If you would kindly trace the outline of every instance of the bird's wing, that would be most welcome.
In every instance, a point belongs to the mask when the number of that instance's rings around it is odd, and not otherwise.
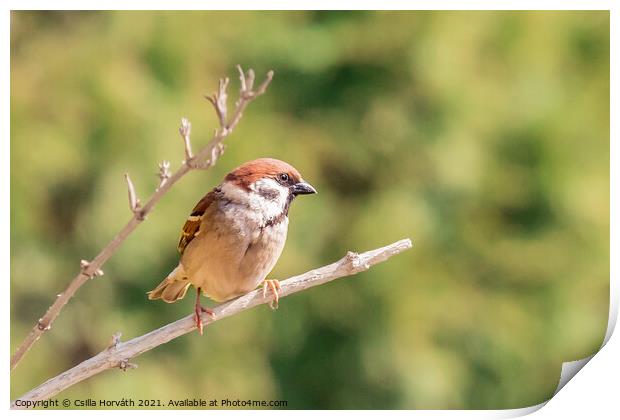
[[[200,234],[200,227],[203,219],[209,207],[214,201],[219,190],[218,187],[207,194],[197,203],[192,212],[188,217],[182,229],[182,230],[178,246],[178,250],[182,256],[186,247],[194,238]]]

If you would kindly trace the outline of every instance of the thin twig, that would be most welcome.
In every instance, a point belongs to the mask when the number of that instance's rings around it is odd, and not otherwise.
[[[248,87],[253,85],[254,81],[254,73],[252,69],[249,70],[247,76],[245,76],[241,66],[237,65],[238,70],[240,74],[241,88],[239,98],[236,104],[236,109],[234,114],[228,124],[227,129],[231,131],[242,116],[245,108],[249,102],[247,102],[261,95],[265,92],[273,77],[273,71],[268,72],[265,80],[256,91],[253,91]]]
[[[20,397],[19,401],[35,401],[48,399],[71,386],[108,369],[115,368],[125,369],[137,367],[128,361],[139,355],[196,329],[196,323],[192,314],[144,335],[122,343],[115,339],[115,344],[89,359],[51,379]],[[283,297],[343,277],[350,276],[369,269],[373,265],[380,263],[412,247],[411,239],[404,239],[386,246],[359,254],[351,252],[337,262],[282,281],[279,296]],[[255,290],[233,300],[219,305],[213,309],[215,318],[205,317],[203,324],[209,324],[234,315],[258,305],[270,302],[271,296],[263,296],[262,290]],[[12,401],[12,408],[20,408]]]
[[[223,128],[226,126],[227,118],[227,89],[229,82],[229,78],[219,79],[219,88],[217,92],[210,96],[205,95],[205,98],[211,102],[214,107],[220,123],[220,127]],[[245,78],[241,86],[242,93],[244,89]]]
[[[183,137],[185,145],[185,161],[175,173],[166,177],[165,182],[160,178],[159,186],[149,199],[138,211],[134,210],[132,218],[92,261],[83,261],[80,271],[73,279],[62,293],[58,294],[57,298],[44,315],[34,326],[11,358],[10,367],[12,371],[18,363],[45,331],[49,330],[52,324],[62,309],[76,292],[83,285],[90,279],[103,274],[101,267],[117,250],[125,240],[144,219],[173,185],[192,169],[207,169],[213,166],[224,151],[223,142],[236,126],[245,107],[254,99],[263,93],[273,77],[271,70],[259,90],[248,95],[247,88],[247,80],[244,81],[243,88],[239,94],[239,99],[230,121],[226,122],[223,128],[216,131],[210,142],[195,155],[192,155],[190,137],[191,124],[184,118],[181,125],[180,132]],[[134,204],[138,203],[133,185],[127,176],[130,206],[135,209]],[[222,87],[220,84],[220,97],[226,94],[221,92]]]
[[[141,211],[140,208],[141,205],[136,193],[135,188],[128,173],[124,174],[128,187],[128,197],[130,210],[134,213],[139,220],[143,220],[144,216]]]

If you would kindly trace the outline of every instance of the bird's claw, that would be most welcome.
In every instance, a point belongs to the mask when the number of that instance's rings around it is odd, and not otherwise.
[[[196,326],[200,334],[203,335],[203,324],[201,315],[204,313],[208,314],[212,319],[215,319],[215,315],[214,311],[201,305],[200,302],[201,289],[198,287],[197,292],[194,315],[196,323]]]
[[[201,315],[204,313],[208,314],[211,318],[211,319],[215,319],[215,315],[214,311],[208,308],[204,307],[200,305],[197,305],[195,309],[195,315],[196,325],[200,335],[203,335],[203,323]]]
[[[281,288],[280,282],[277,280],[265,279],[263,283],[263,298],[266,298],[267,292],[267,288],[271,289],[272,293],[273,293],[274,297],[272,301],[270,301],[269,305],[272,310],[276,310],[278,308],[279,296],[279,292]]]

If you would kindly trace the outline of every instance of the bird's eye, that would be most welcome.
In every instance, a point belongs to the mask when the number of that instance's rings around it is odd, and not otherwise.
[[[288,182],[289,178],[288,174],[286,173],[281,173],[278,175],[278,179],[283,183]]]

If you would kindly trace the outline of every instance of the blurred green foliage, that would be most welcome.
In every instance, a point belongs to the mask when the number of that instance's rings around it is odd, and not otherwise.
[[[600,346],[607,325],[609,270],[609,12],[13,12],[11,22],[11,352],[77,270],[80,259],[94,256],[129,218],[123,172],[130,172],[141,198],[150,195],[156,186],[156,162],[169,158],[176,168],[184,156],[177,128],[182,115],[192,120],[194,148],[206,142],[217,122],[202,94],[214,91],[218,77],[229,75],[236,82],[235,63],[254,67],[261,78],[271,68],[277,73],[267,94],[251,105],[214,171],[192,173],[176,185],[105,267],[105,277],[89,282],[68,305],[52,328],[11,375],[12,398],[103,349],[115,331],[133,338],[191,312],[189,299],[173,305],[147,301],[145,294],[177,264],[176,244],[181,225],[196,201],[237,164],[265,155],[292,162],[321,193],[294,202],[287,246],[272,276],[284,278],[339,259],[347,250],[366,250],[406,237],[414,238],[414,249],[362,274],[286,298],[276,313],[263,306],[207,327],[204,338],[192,333],[137,358],[140,369],[125,373],[108,371],[63,392],[66,398],[174,398],[287,399],[289,408],[512,408],[535,404],[551,396],[557,384],[562,362],[587,356]]]

